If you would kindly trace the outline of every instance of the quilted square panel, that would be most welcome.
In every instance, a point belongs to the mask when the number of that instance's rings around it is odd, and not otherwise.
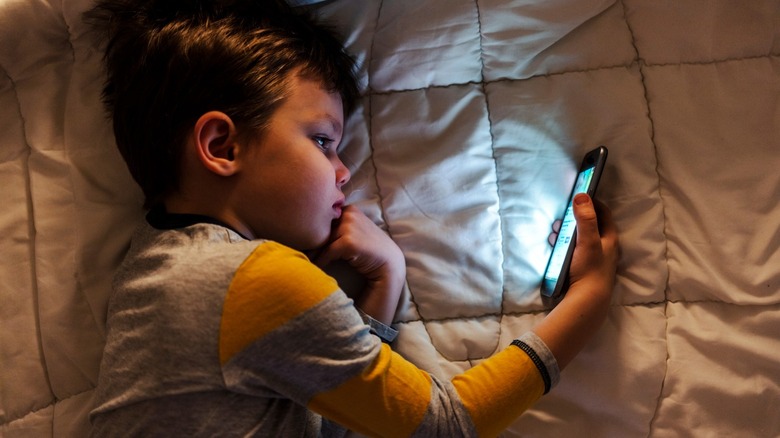
[[[482,77],[480,38],[477,6],[474,0],[437,0],[422,2],[414,0],[383,1],[376,27],[369,71],[371,88],[377,91],[416,89],[432,86],[442,86],[480,81]]]
[[[755,0],[747,2],[739,2],[727,0],[711,0],[707,2],[667,0],[656,1],[626,0],[626,16],[636,40],[636,46],[648,64],[706,63],[715,60],[735,59],[780,54],[780,3],[775,0]]]
[[[373,96],[371,126],[373,154],[380,194],[390,233],[406,254],[409,286],[420,314],[427,319],[494,314],[500,310],[502,285],[501,265],[502,261],[501,235],[495,170],[484,95],[479,85],[463,85]],[[447,295],[436,292],[446,289]],[[448,305],[457,301],[458,307]]]
[[[484,66],[484,79],[491,82],[500,79],[521,79],[539,75],[557,74],[562,72],[586,70],[608,66],[630,65],[636,56],[629,30],[625,23],[622,4],[609,0],[590,0],[573,2],[566,0],[545,1],[521,0],[506,1],[500,0],[479,0],[482,37],[482,55]]]
[[[775,436],[780,427],[780,387],[777,376],[780,359],[780,343],[777,338],[777,329],[780,325],[780,310],[777,305],[761,308],[712,302],[670,303],[668,307],[668,362],[666,368],[668,375],[660,397],[657,415],[651,425],[651,436],[675,436],[681,431],[692,431],[702,436]]]
[[[780,105],[780,59],[768,57],[701,64],[646,67],[650,110],[653,115],[661,181],[661,193],[666,205],[670,273],[669,296],[675,300],[716,300],[746,304],[770,304],[780,299],[780,271],[772,267],[780,266],[780,212],[776,209],[780,195],[780,158],[773,140],[780,137],[777,125]]]

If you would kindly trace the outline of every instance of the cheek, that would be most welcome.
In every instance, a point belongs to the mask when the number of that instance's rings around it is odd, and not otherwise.
[[[308,161],[304,166],[300,166],[296,171],[302,180],[299,186],[302,191],[308,192],[312,196],[320,195],[318,196],[326,197],[332,193],[332,189],[336,183],[336,171],[333,165],[329,159],[320,153],[316,152],[320,156],[309,157]]]
[[[336,189],[336,172],[328,159],[313,147],[304,154],[299,154],[283,163],[279,163],[273,167],[266,167],[264,174],[258,174],[259,190],[264,191],[264,197],[268,202],[267,206],[273,209],[279,220],[286,220],[292,223],[310,222],[314,220],[322,221],[322,215],[330,214],[332,203],[336,201],[337,197],[334,193]],[[308,224],[314,226],[319,228],[319,224]]]

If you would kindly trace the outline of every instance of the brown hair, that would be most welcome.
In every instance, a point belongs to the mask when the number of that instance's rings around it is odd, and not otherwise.
[[[135,0],[108,1],[102,0],[86,16],[102,32],[107,41],[105,56],[107,78],[102,97],[112,118],[117,145],[133,177],[143,190],[147,208],[158,203],[178,187],[181,151],[190,129],[201,115],[212,110],[222,111],[231,117],[240,131],[256,135],[261,133],[275,110],[285,98],[289,76],[295,71],[308,78],[322,81],[324,88],[341,95],[346,114],[351,111],[359,95],[353,60],[332,31],[315,23],[310,17],[293,10],[282,0],[155,0],[151,1]]]

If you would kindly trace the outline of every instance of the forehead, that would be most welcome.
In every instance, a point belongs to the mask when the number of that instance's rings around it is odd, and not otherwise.
[[[343,124],[343,105],[340,93],[328,91],[321,81],[296,74],[292,74],[288,82],[286,96],[276,115],[299,119],[330,123],[340,131]]]

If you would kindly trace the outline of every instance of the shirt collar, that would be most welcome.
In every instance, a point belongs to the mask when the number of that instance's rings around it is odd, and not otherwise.
[[[146,221],[154,228],[161,230],[169,230],[183,228],[202,223],[217,225],[231,230],[246,239],[251,240],[225,223],[221,221],[206,215],[182,213],[170,213],[165,210],[164,206],[158,205],[149,210],[146,216]]]

